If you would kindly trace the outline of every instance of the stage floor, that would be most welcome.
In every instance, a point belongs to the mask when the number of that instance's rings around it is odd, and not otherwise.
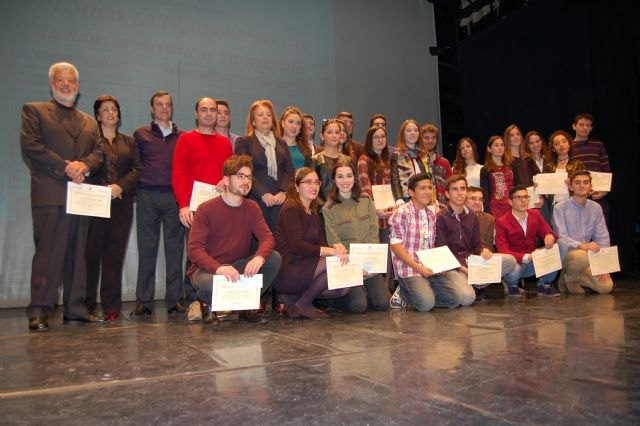
[[[134,305],[125,303],[124,318],[110,324],[81,326],[62,325],[61,312],[49,321],[50,332],[29,334],[23,309],[0,309],[0,424],[126,425],[179,424],[253,425],[534,424],[595,424],[636,425],[640,423],[640,283],[628,280],[620,283],[614,294],[548,298],[492,299],[469,307],[425,313],[396,311],[358,315],[337,315],[327,321],[287,320],[268,315],[268,325],[252,325],[230,316],[217,328],[187,321],[186,316],[168,316],[165,307],[159,306],[150,317],[133,321],[127,316]]]

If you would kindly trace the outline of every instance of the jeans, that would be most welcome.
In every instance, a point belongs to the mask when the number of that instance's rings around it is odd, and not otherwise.
[[[518,283],[521,278],[526,278],[530,277],[535,276],[535,269],[532,261],[525,264],[517,263],[515,269],[510,273],[504,276],[505,281],[509,287],[517,287]],[[546,284],[547,285],[554,281],[559,271],[555,271],[548,274],[539,277],[537,284],[538,287],[541,287]]]
[[[448,308],[454,308],[460,306],[467,306],[471,304],[475,301],[475,293],[472,287],[467,284],[467,276],[462,272],[457,270],[453,270],[445,273],[432,276],[428,278],[421,276],[416,276],[403,278],[399,278],[400,288],[400,294],[403,299],[416,310],[424,312],[431,310],[434,306]]]

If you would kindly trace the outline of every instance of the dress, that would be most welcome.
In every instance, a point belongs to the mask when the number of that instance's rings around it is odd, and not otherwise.
[[[484,205],[484,210],[492,214],[497,219],[503,214],[511,211],[511,207],[508,202],[508,195],[509,191],[514,185],[514,174],[510,166],[501,165],[494,171],[490,171],[485,166],[481,171],[481,187],[483,191]]]

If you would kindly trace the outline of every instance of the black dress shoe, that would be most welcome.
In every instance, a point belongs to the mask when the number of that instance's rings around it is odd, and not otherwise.
[[[211,306],[199,299],[201,310],[202,320],[204,324],[211,324],[216,326],[220,326],[220,321],[217,316],[216,312],[211,311]]]
[[[171,314],[181,314],[186,312],[187,310],[183,305],[178,302],[174,306],[169,309],[168,308],[168,313]]]
[[[64,324],[73,323],[100,323],[104,322],[104,318],[99,316],[91,315],[93,314],[89,314],[83,317],[71,318],[67,317],[63,317],[63,322]]]
[[[44,331],[48,331],[48,323],[46,319],[41,317],[37,317],[35,318],[31,318],[29,322],[29,329],[33,331],[37,331],[40,332]]]
[[[148,308],[146,307],[142,304],[138,304],[135,308],[130,314],[132,317],[133,315],[138,316],[151,315],[152,311]]]

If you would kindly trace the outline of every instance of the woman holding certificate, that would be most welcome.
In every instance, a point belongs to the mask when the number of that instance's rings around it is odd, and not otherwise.
[[[325,226],[328,243],[332,245],[341,244],[349,250],[352,243],[379,244],[378,227],[375,205],[370,198],[360,196],[361,192],[357,180],[357,175],[353,161],[339,161],[333,169],[332,176],[333,185],[327,202],[322,209],[325,222]],[[365,279],[364,283],[367,293],[367,302],[370,309],[380,311],[386,311],[389,307],[389,294],[382,275],[378,274],[370,275],[365,269]]]
[[[120,104],[114,96],[104,95],[94,101],[94,115],[100,126],[100,135],[104,149],[104,162],[93,183],[111,187],[111,218],[92,217],[89,227],[86,251],[87,274],[86,293],[86,303],[90,313],[96,310],[98,282],[101,281],[100,296],[103,310],[107,320],[115,320],[120,316],[122,287],[122,271],[127,242],[133,218],[133,197],[136,185],[142,170],[139,152],[133,137],[118,132],[117,128],[120,121]]]
[[[321,182],[317,174],[312,168],[304,167],[297,171],[287,193],[287,200],[281,210],[275,235],[276,241],[276,250],[281,254],[282,264],[278,275],[272,286],[278,293],[287,296],[287,311],[290,317],[304,317],[315,320],[329,318],[329,314],[314,307],[313,302],[317,299],[333,299],[333,305],[347,312],[360,313],[366,311],[366,296],[361,287],[328,290],[328,282],[326,260],[326,256],[338,256],[343,263],[348,262],[348,252],[342,244],[327,245],[324,222],[317,211],[318,198]]]

